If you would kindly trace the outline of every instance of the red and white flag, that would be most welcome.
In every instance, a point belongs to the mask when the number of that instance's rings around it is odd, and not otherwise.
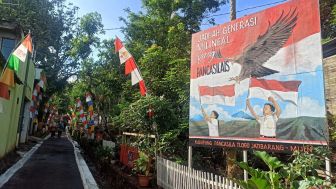
[[[132,56],[127,50],[125,47],[122,47],[119,51],[120,64],[122,64],[126,62],[129,58],[132,58]]]
[[[269,99],[267,98],[271,96],[277,99],[279,99],[283,101],[289,101],[297,105],[298,95],[298,90],[301,83],[301,81],[283,81],[271,80],[259,79],[251,78],[249,92],[249,98],[258,98],[267,100]]]
[[[114,42],[115,49],[115,53],[119,52],[119,51],[123,46],[122,42],[121,41],[117,36]]]
[[[133,70],[137,68],[134,58],[133,57],[129,59],[128,59],[125,64],[125,75],[126,75],[130,74]]]
[[[117,36],[114,43],[115,47],[115,51],[120,53],[119,54],[120,62],[121,64],[125,63],[125,75],[131,74],[131,77],[132,85],[139,83],[140,92],[142,96],[145,96],[146,94],[146,87],[142,77],[138,68],[133,57],[127,50],[124,46],[121,41]]]
[[[222,86],[217,86],[213,87],[205,86],[199,86],[199,92],[201,100],[201,103],[209,104],[218,103],[229,106],[235,106],[235,89],[234,85],[226,85]]]
[[[115,47],[115,51],[120,53],[119,54],[120,64],[121,64],[125,63],[128,59],[132,58],[132,56],[124,46],[120,39],[117,36],[114,43]]]

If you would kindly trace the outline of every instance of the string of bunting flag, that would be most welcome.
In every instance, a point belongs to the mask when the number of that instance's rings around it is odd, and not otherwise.
[[[86,95],[86,101],[88,106],[89,118],[89,126],[92,126],[90,127],[94,126],[94,122],[93,115],[94,115],[93,106],[92,96],[90,92],[87,92]]]
[[[69,116],[71,120],[71,124],[74,129],[83,129],[87,130],[89,135],[94,131],[95,123],[94,116],[93,103],[92,96],[90,92],[87,92],[85,95],[85,100],[87,104],[88,109],[87,114],[84,111],[84,107],[82,102],[79,97],[76,100],[75,108],[71,108],[73,107],[71,106],[68,107],[71,115]],[[77,128],[77,123],[78,119],[81,122],[83,127]]]
[[[76,106],[78,110],[80,118],[81,121],[84,127],[87,128],[87,121],[86,117],[84,113],[84,109],[81,101],[80,98],[77,98],[76,102],[77,100]]]
[[[43,99],[41,87],[43,89],[45,88],[46,80],[46,76],[44,74],[40,74],[40,79],[35,85],[32,96],[32,104],[30,108],[30,118],[34,118],[37,114],[38,116],[38,108],[40,107],[40,103],[42,100]],[[46,113],[46,110],[44,110],[44,113]]]

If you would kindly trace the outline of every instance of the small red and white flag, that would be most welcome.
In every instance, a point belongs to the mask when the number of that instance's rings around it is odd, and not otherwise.
[[[235,106],[235,86],[233,85],[225,85],[221,86],[216,86],[212,87],[206,86],[199,86],[199,92],[201,100],[201,103],[209,104],[218,103],[229,106]]]
[[[125,75],[126,75],[130,74],[133,70],[137,68],[135,61],[133,57],[132,57],[126,61],[125,66]]]
[[[298,94],[298,90],[301,83],[301,81],[295,81],[297,80],[290,81],[286,81],[270,80],[251,78],[249,90],[249,94],[248,98],[258,98],[268,100],[268,97],[272,96],[273,97],[277,99],[279,99],[283,101],[288,101],[293,103],[297,106]]]
[[[131,77],[132,85],[134,85],[138,83],[143,80],[143,79],[140,74],[138,69],[136,67],[131,73]]]
[[[119,52],[120,65],[121,64],[122,64],[126,62],[129,58],[132,58],[132,56],[124,46],[120,39],[117,36],[114,43],[115,47],[115,51],[116,53]]]
[[[122,47],[119,51],[120,64],[121,64],[125,63],[128,59],[132,58],[132,56],[127,50],[125,47]]]
[[[119,51],[123,46],[122,42],[121,41],[117,36],[114,42],[115,49],[115,53],[119,52]]]

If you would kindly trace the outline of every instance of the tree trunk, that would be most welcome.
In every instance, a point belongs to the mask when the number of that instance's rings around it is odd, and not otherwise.
[[[227,177],[230,178],[235,178],[239,179],[242,175],[242,171],[239,167],[235,162],[237,158],[237,151],[234,149],[225,149],[226,153],[226,166]]]

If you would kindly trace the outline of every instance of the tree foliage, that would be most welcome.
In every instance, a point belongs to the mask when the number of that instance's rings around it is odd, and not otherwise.
[[[325,39],[331,39],[336,37],[336,0],[320,0],[320,12],[321,20],[322,38]]]
[[[320,177],[317,171],[319,168],[321,171],[324,160],[329,154],[328,149],[324,148],[315,148],[313,153],[302,152],[296,151],[293,155],[293,162],[286,164],[282,162],[277,158],[272,156],[265,152],[257,151],[253,154],[264,162],[263,163],[267,165],[268,170],[263,170],[256,168],[251,167],[245,162],[237,162],[240,167],[248,172],[251,177],[247,181],[237,180],[241,187],[248,189],[283,189],[287,188],[294,189],[303,189],[316,187],[325,188],[335,188],[335,186],[329,183]]]
[[[127,47],[134,56],[137,61],[147,86],[149,95],[153,96],[153,100],[158,97],[171,108],[168,112],[163,111],[161,117],[163,121],[157,122],[158,128],[170,128],[166,130],[159,130],[159,134],[161,149],[171,155],[175,154],[175,157],[185,155],[180,150],[182,145],[186,148],[186,140],[188,128],[189,98],[189,70],[191,46],[191,34],[200,30],[201,23],[205,20],[211,21],[211,19],[206,19],[208,15],[218,10],[220,5],[227,2],[223,0],[197,1],[178,0],[143,0],[143,12],[136,13],[126,10],[128,14],[128,18],[120,18],[124,22],[126,26],[123,30],[126,40]],[[121,124],[136,125],[141,125],[139,119],[121,119]],[[142,100],[131,99],[130,107],[137,107]],[[128,107],[122,109],[121,118],[126,116],[125,112],[131,113]],[[160,116],[161,112],[154,108],[156,116]],[[175,119],[170,118],[167,114],[172,114]],[[134,112],[134,108],[130,108]],[[150,128],[148,124],[146,128]],[[169,124],[169,127],[165,124]]]
[[[75,28],[77,21],[76,15],[78,8],[66,3],[66,0],[21,0],[17,6],[9,5],[4,5],[0,6],[0,19],[3,20],[12,21],[21,25],[25,32],[26,33],[31,32],[33,37],[34,49],[36,50],[35,59],[37,66],[45,70],[49,84],[48,93],[49,95],[66,85],[66,80],[72,75],[73,75],[78,66],[77,62],[69,60],[68,52],[72,45],[67,41],[73,40]]]

